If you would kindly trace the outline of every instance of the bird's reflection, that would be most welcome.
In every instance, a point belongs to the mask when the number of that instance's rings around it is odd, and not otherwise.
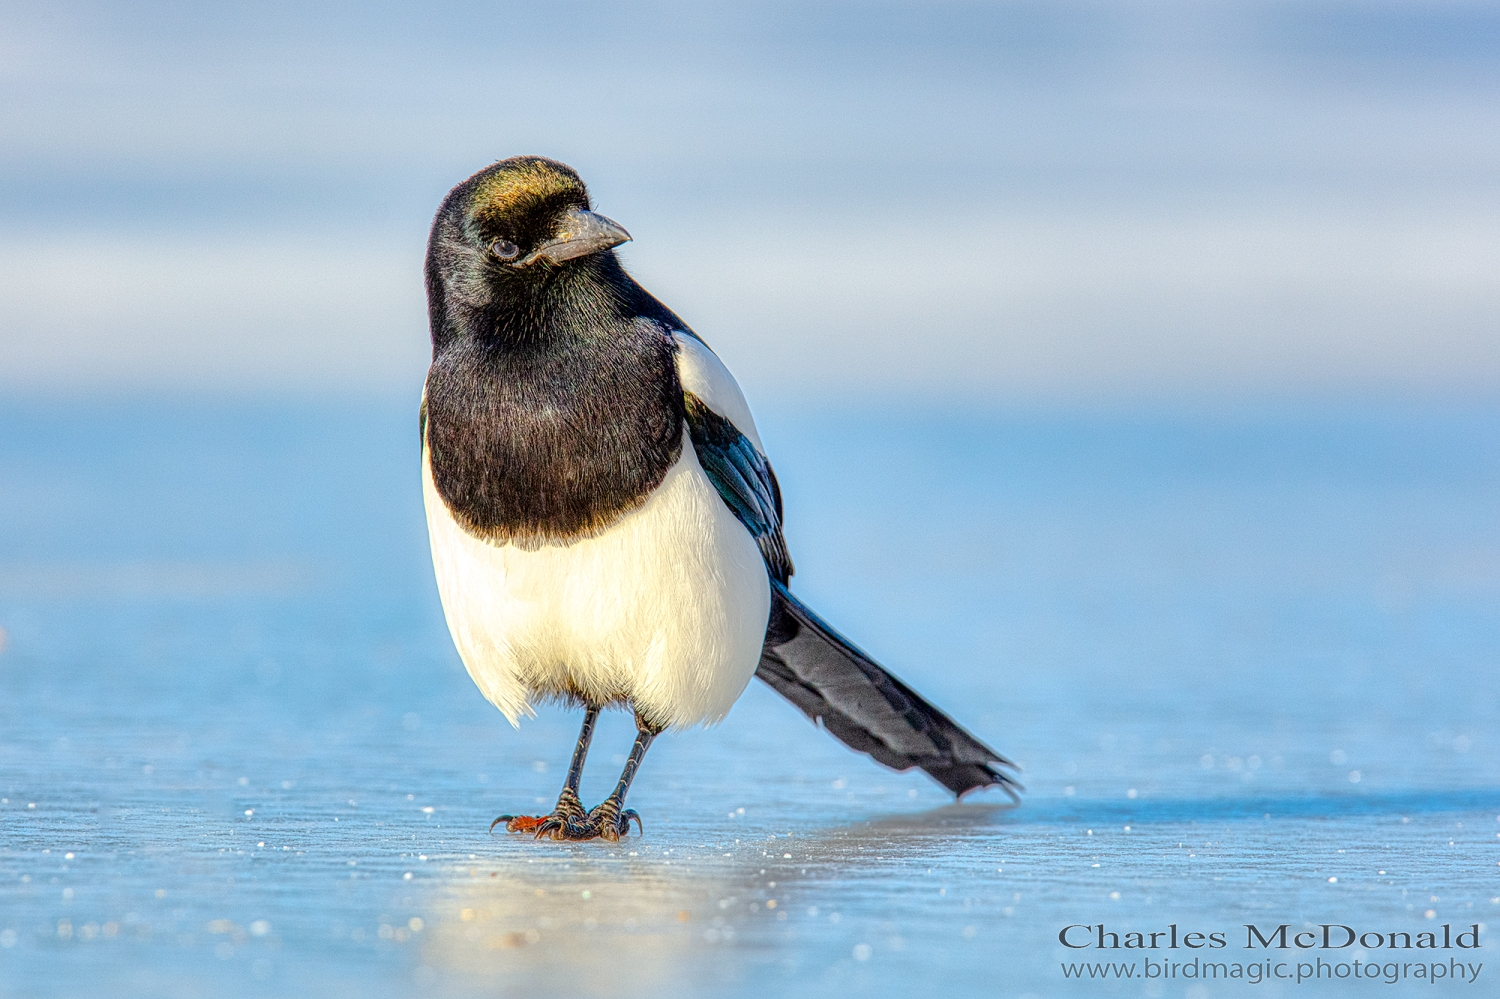
[[[640,845],[638,853],[596,845],[549,845],[510,840],[491,858],[456,866],[427,906],[433,924],[424,939],[423,962],[433,969],[517,988],[555,979],[561,969],[582,976],[605,975],[631,982],[633,989],[699,987],[722,981],[748,962],[775,960],[779,945],[809,931],[800,919],[788,920],[789,899],[806,896],[807,883],[858,869],[877,872],[886,862],[906,863],[915,855],[951,849],[953,839],[989,833],[1009,805],[957,805],[820,830],[741,841],[729,849],[666,843]]]
[[[675,867],[669,857],[616,857],[597,849],[593,858],[581,850],[572,858],[523,859],[515,855],[457,875],[430,907],[436,919],[423,950],[424,963],[435,969],[521,985],[532,981],[555,980],[561,968],[586,980],[631,981],[633,990],[686,986],[710,972],[713,953],[735,942],[736,924],[745,913],[730,911],[748,903],[748,881],[735,882],[736,870],[683,864]]]

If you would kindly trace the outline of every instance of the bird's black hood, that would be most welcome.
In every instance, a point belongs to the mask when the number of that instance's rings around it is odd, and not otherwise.
[[[457,186],[440,206],[429,240],[426,269],[433,356],[425,390],[424,435],[436,488],[456,519],[468,532],[495,543],[513,543],[528,547],[566,543],[599,533],[645,501],[679,457],[683,443],[684,404],[671,332],[676,319],[627,275],[610,247],[556,260],[538,255],[579,212],[590,209],[587,191],[572,169],[542,158],[526,157],[499,162]]]

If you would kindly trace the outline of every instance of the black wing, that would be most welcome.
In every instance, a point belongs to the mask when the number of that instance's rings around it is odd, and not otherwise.
[[[793,569],[782,531],[782,505],[779,487],[769,463],[731,421],[714,412],[691,392],[684,393],[690,435],[700,464],[732,512],[757,540],[771,577],[772,609],[757,676],[848,746],[900,772],[918,767],[958,796],[981,787],[998,786],[1015,800],[1015,780],[997,768],[1015,766],[970,734],[826,624],[786,589]]]
[[[731,421],[714,412],[691,392],[683,392],[690,434],[699,462],[731,510],[756,540],[772,577],[784,584],[794,572],[782,531],[782,502],[779,487],[769,463]]]

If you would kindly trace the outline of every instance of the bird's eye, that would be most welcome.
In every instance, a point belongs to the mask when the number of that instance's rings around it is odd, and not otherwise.
[[[507,240],[500,239],[491,244],[491,252],[498,258],[505,261],[514,260],[520,253],[520,247],[516,244]]]

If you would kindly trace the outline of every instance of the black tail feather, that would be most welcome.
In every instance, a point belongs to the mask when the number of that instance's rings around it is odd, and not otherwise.
[[[774,579],[771,618],[757,675],[845,744],[900,772],[918,767],[958,796],[985,786],[998,786],[1015,801],[1020,784],[996,767],[1019,768],[971,735],[836,632]]]

